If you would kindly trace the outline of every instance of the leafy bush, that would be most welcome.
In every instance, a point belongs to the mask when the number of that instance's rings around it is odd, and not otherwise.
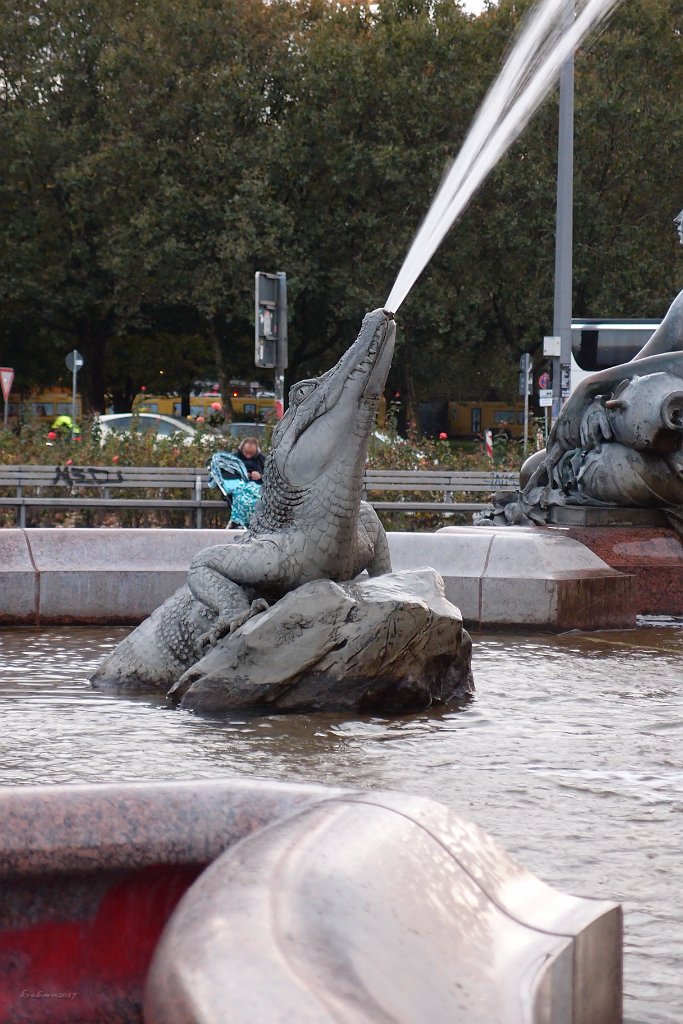
[[[151,434],[108,434],[103,441],[96,423],[85,421],[81,439],[58,436],[48,441],[48,427],[34,420],[17,431],[0,429],[0,465],[88,466],[110,468],[132,466],[165,467],[203,467],[214,451],[236,449],[238,440],[202,430],[187,444],[184,437],[157,439]],[[445,439],[403,439],[390,424],[387,428],[375,432],[371,438],[367,466],[374,469],[411,470],[518,470],[522,460],[520,443],[499,436],[494,443],[494,460],[487,458],[481,444],[473,442],[458,445]],[[35,526],[193,526],[193,513],[187,510],[115,509],[34,509],[29,510],[29,524]],[[445,513],[435,512],[401,513],[381,513],[386,526],[400,530],[432,529],[447,522],[470,522],[470,513]],[[224,526],[228,510],[204,511],[205,526]],[[5,508],[0,514],[0,526],[14,526],[16,521],[15,508]],[[119,497],[143,497],[147,492],[120,490]],[[423,500],[440,500],[441,494],[422,493]],[[185,497],[187,493],[166,491],[165,497]],[[401,496],[385,493],[384,497],[390,501]],[[83,496],[100,493],[81,489]]]

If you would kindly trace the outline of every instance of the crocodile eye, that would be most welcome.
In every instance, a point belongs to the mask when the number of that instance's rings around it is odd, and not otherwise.
[[[302,381],[293,386],[290,392],[289,399],[290,404],[299,404],[311,391],[315,389],[317,385],[317,381],[310,380],[312,381]]]

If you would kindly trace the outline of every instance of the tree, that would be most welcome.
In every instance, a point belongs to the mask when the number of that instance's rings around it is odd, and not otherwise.
[[[125,195],[125,204],[111,235],[108,264],[117,283],[117,307],[126,323],[147,329],[163,323],[165,330],[195,331],[210,344],[223,385],[232,370],[243,367],[245,349],[252,350],[253,281],[255,268],[276,262],[291,229],[290,217],[271,190],[263,160],[282,100],[278,68],[286,46],[286,35],[279,23],[289,15],[286,6],[266,8],[249,0],[196,0],[190,3],[149,2],[129,25],[118,46],[109,52],[105,70],[109,79],[111,141],[100,157],[103,186],[111,196]]]
[[[106,128],[98,79],[99,58],[112,30],[110,20],[99,3],[65,0],[12,3],[2,0],[2,117],[0,121],[0,145],[7,158],[0,188],[1,227],[0,246],[0,300],[10,313],[7,323],[11,340],[19,340],[18,363],[25,357],[20,343],[30,336],[34,346],[44,338],[48,343],[48,365],[52,371],[58,347],[64,352],[77,346],[85,356],[90,393],[99,399],[104,389],[104,349],[116,323],[112,278],[103,260],[108,219],[101,205],[97,184],[88,168]],[[113,21],[120,7],[116,0],[112,5]]]
[[[219,368],[243,342],[251,314],[254,263],[272,259],[281,249],[280,235],[288,226],[287,214],[269,194],[263,159],[268,126],[279,106],[275,52],[285,46],[286,34],[278,29],[279,9],[239,0],[159,0],[140,5],[131,0],[115,0],[104,13],[100,3],[67,1],[24,3],[4,4],[4,106],[1,132],[10,159],[0,194],[4,214],[0,298],[11,314],[9,334],[17,341],[22,320],[83,351],[86,400],[103,407],[107,347],[138,330],[150,336],[197,333],[210,342]]]
[[[624,0],[607,29],[577,64],[575,308],[578,315],[639,317],[662,316],[681,286],[681,263],[672,221],[683,203],[680,174],[680,155],[683,144],[683,126],[680,115],[680,85],[683,72],[683,7],[679,0]]]
[[[145,370],[163,371],[169,387],[188,387],[188,377],[207,375],[212,360],[221,379],[252,371],[253,271],[284,270],[289,276],[291,379],[327,368],[355,335],[364,312],[383,303],[445,169],[458,151],[528,2],[502,0],[475,19],[450,0],[383,0],[379,3],[284,0],[110,0],[105,12],[98,0],[0,0],[0,145],[6,158],[0,170],[0,355],[27,380],[55,381],[67,350],[77,345],[87,360],[81,376],[89,401],[100,407],[107,388],[125,403]],[[575,312],[581,315],[660,315],[678,288],[680,263],[670,220],[683,203],[676,193],[681,127],[677,101],[681,69],[681,0],[625,0],[604,32],[578,56],[576,73]],[[390,380],[414,401],[437,394],[452,398],[513,397],[521,351],[537,352],[552,322],[557,104],[553,96],[475,195],[399,311],[399,348]]]

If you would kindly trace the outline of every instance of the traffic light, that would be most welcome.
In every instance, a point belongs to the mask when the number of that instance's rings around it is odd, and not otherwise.
[[[275,274],[257,271],[255,275],[255,366],[284,369],[288,364],[287,319],[287,297],[286,274],[282,272]]]

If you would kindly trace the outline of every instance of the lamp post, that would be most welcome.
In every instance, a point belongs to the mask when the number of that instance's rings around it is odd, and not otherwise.
[[[557,187],[553,334],[561,339],[560,354],[553,358],[553,419],[557,417],[570,392],[572,338],[571,334],[572,300],[573,192],[574,94],[574,58],[572,53],[562,65],[560,76]],[[567,28],[575,20],[574,0],[565,0],[563,11],[563,28]]]

